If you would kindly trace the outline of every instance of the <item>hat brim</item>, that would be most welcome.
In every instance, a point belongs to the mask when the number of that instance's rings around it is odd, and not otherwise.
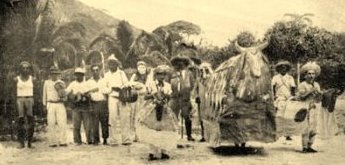
[[[190,63],[190,59],[186,57],[176,56],[177,57],[173,57],[171,60],[171,64],[172,66],[176,66],[179,62],[183,62],[187,67]]]
[[[283,66],[286,66],[290,68],[292,67],[291,63],[290,63],[286,61],[282,62],[280,62],[275,65],[275,69],[276,68]]]

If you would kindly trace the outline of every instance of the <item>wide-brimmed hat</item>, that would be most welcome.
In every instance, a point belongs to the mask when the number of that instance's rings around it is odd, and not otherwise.
[[[21,67],[25,66],[25,65],[29,67],[31,67],[31,64],[30,63],[26,61],[22,61],[19,65]]]
[[[146,66],[146,63],[143,61],[138,61],[137,64],[137,66],[144,65],[142,66]]]
[[[120,63],[120,61],[116,58],[114,54],[111,54],[107,59],[108,63],[110,61],[114,61],[118,63],[119,65]]]
[[[154,70],[154,74],[156,75],[157,74],[167,74],[170,68],[169,66],[165,65],[161,65],[157,66]]]
[[[59,67],[53,66],[51,67],[50,68],[50,74],[59,74],[62,72],[57,68]]]
[[[319,76],[321,72],[321,67],[315,62],[307,62],[306,64],[302,66],[300,70],[301,74],[304,74],[310,70],[313,70],[314,71],[316,76]]]
[[[74,72],[75,74],[78,73],[85,74],[85,69],[79,67],[77,68],[76,68]]]
[[[184,66],[188,66],[190,63],[190,59],[188,57],[182,56],[176,56],[172,58],[171,61],[170,60],[172,66],[176,66],[178,62],[182,62],[186,65]]]
[[[291,63],[289,61],[283,60],[281,61],[279,61],[275,66],[275,68],[282,66],[286,66],[290,68],[292,67]]]

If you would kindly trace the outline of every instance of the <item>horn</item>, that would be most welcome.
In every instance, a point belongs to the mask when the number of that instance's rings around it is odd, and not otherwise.
[[[239,45],[237,40],[236,39],[235,45],[236,49],[241,52],[241,53],[245,51],[245,48],[244,48]]]

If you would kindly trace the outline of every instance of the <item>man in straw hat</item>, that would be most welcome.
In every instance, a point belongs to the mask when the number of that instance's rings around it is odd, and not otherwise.
[[[312,148],[313,143],[315,139],[316,131],[317,114],[320,107],[318,105],[320,101],[320,98],[322,94],[319,84],[315,82],[315,78],[320,75],[321,69],[319,65],[314,62],[309,62],[307,63],[301,67],[301,74],[305,77],[305,81],[301,82],[299,86],[298,87],[298,96],[297,94],[298,99],[306,103],[308,107],[308,113],[306,118],[307,122],[307,128],[303,130],[302,137],[303,154],[304,153],[311,153],[318,152]]]
[[[34,131],[34,123],[33,108],[34,100],[33,96],[34,92],[34,82],[35,78],[31,75],[32,67],[30,63],[26,61],[22,61],[20,64],[20,71],[19,76],[15,77],[14,81],[15,81],[17,89],[16,90],[17,94],[17,98],[16,100],[17,104],[18,116],[17,123],[18,129],[17,134],[20,145],[18,148],[20,148],[20,149],[25,147],[25,139],[27,139],[28,143],[28,148],[32,148],[32,142]],[[27,130],[25,127],[25,121],[27,121],[28,125]]]
[[[191,113],[192,109],[191,98],[191,91],[193,90],[195,82],[192,73],[188,70],[188,66],[190,63],[190,59],[184,56],[176,56],[171,59],[171,63],[174,68],[174,72],[171,81],[172,88],[171,103],[171,107],[177,118],[179,118],[178,117],[180,113],[182,117],[185,121],[185,126],[186,130],[187,138],[188,141],[192,141],[196,140],[192,137],[192,126]]]
[[[108,94],[108,107],[109,111],[110,137],[110,143],[113,145],[117,145],[121,143],[125,145],[131,144],[130,133],[130,113],[129,106],[119,100],[119,93],[124,86],[128,83],[128,79],[126,75],[119,67],[121,65],[120,61],[116,58],[114,54],[113,54],[107,58],[109,71],[105,75],[104,80],[106,88],[105,93]]]
[[[65,110],[64,102],[67,98],[65,91],[65,83],[59,79],[61,73],[57,67],[53,66],[50,69],[50,78],[44,82],[43,91],[43,105],[46,107],[47,113],[49,141],[49,146],[52,147],[63,146],[67,146],[66,137],[66,132],[68,128],[67,123],[66,108]]]
[[[84,68],[76,68],[74,74],[76,78],[76,80],[70,83],[66,90],[67,95],[68,94],[73,106],[72,110],[73,128],[74,143],[77,145],[81,145],[82,143],[81,135],[80,133],[81,125],[83,122],[86,139],[86,140],[88,144],[92,144],[91,131],[90,124],[90,120],[89,99],[87,93],[87,85],[84,79],[85,72]]]
[[[275,65],[275,69],[278,74],[274,76],[273,76],[271,84],[272,84],[274,98],[275,100],[275,107],[277,108],[278,112],[278,117],[280,113],[282,116],[283,114],[286,106],[286,102],[290,97],[295,95],[296,86],[294,78],[288,73],[290,70],[292,66],[291,66],[290,62],[283,60],[284,61],[280,61]],[[286,135],[286,140],[292,140],[290,136]]]

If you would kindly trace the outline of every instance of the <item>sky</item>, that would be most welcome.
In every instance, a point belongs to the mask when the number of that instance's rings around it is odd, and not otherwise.
[[[202,35],[193,38],[198,41],[201,37],[208,44],[223,46],[227,44],[228,40],[236,37],[236,35],[243,31],[251,31],[259,40],[263,35],[276,21],[290,19],[282,16],[286,13],[292,13],[297,14],[312,13],[316,16],[310,17],[313,21],[313,24],[327,29],[328,30],[338,32],[345,31],[345,11],[344,13],[345,4],[345,0],[334,0],[330,1],[324,0],[79,0],[88,5],[101,10],[114,17],[120,19],[124,19],[136,27],[150,32],[157,27],[179,20],[189,21],[200,26],[202,30]]]

